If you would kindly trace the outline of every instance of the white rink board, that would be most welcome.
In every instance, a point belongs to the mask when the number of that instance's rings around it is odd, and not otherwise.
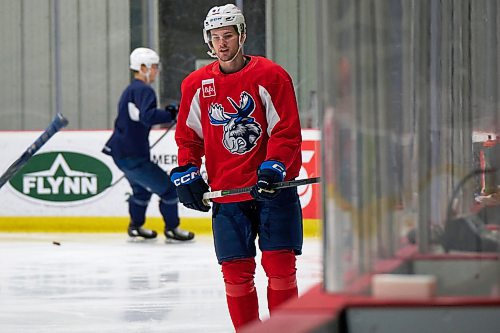
[[[8,182],[0,190],[0,216],[70,216],[74,217],[87,216],[112,217],[128,217],[127,193],[131,193],[131,189],[126,179],[122,179],[119,183],[88,199],[70,202],[49,202],[32,198],[19,192]],[[105,164],[112,173],[112,183],[122,177],[122,173],[114,164],[111,157],[104,154],[100,151],[111,134],[111,130],[100,130],[96,131],[63,131],[56,134],[38,151],[36,155],[52,152],[69,152],[82,154],[98,160]],[[42,133],[38,131],[0,131],[0,149],[2,156],[0,163],[0,172],[3,173]],[[168,171],[177,165],[177,147],[174,139],[175,131],[171,130],[152,150],[151,154],[153,160],[157,161],[159,166]],[[179,204],[179,217],[203,217],[210,218],[211,214],[190,210]],[[147,215],[153,217],[160,217],[158,206],[158,197],[154,195],[148,208]],[[165,130],[152,130],[150,137],[151,145],[163,134]],[[319,131],[313,130],[307,130],[303,132],[305,138],[315,137],[319,139]],[[203,165],[201,172],[205,173]],[[68,162],[69,165],[75,165]]]

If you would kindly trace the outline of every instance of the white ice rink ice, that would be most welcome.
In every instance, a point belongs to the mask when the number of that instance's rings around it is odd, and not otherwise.
[[[0,333],[7,333],[70,333],[91,332],[95,333],[114,332],[126,333],[183,332],[213,332],[221,333],[234,331],[227,311],[222,276],[214,254],[212,237],[199,235],[193,243],[165,244],[163,235],[155,242],[134,243],[127,241],[126,232],[122,234],[96,234],[0,233]],[[299,295],[321,280],[320,240],[316,238],[305,238],[303,254],[297,259]],[[261,319],[268,318],[266,295],[267,279],[258,263],[256,279],[260,307]]]

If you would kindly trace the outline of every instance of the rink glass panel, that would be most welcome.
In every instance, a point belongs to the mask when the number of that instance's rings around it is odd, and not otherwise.
[[[409,1],[395,0],[377,1],[325,0],[316,2],[317,17],[318,101],[322,126],[325,288],[329,291],[367,292],[352,287],[356,279],[379,271],[393,259],[401,259],[413,249],[418,254],[485,253],[484,247],[463,251],[464,244],[449,240],[457,251],[446,252],[442,243],[442,233],[448,221],[469,215],[478,216],[474,197],[480,193],[478,182],[482,176],[480,163],[474,158],[473,139],[477,133],[489,133],[495,140],[499,124],[500,75],[498,34],[500,21],[500,5],[495,1]],[[489,211],[489,219],[480,214],[483,224],[499,224],[492,216],[499,216]],[[493,276],[499,276],[499,265],[494,263]],[[477,147],[481,148],[484,140],[479,138]],[[416,244],[410,244],[409,239],[416,239]],[[493,230],[489,236],[496,237]]]

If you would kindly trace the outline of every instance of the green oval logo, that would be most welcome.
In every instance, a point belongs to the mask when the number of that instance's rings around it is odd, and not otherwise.
[[[73,152],[48,152],[35,155],[30,160],[9,182],[12,187],[20,193],[31,198],[56,203],[72,202],[84,200],[95,196],[104,191],[111,184],[112,178],[112,173],[106,164],[95,158],[84,154]]]

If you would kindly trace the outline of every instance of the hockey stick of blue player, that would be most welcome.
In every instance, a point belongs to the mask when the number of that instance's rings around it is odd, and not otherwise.
[[[175,119],[170,126],[168,126],[165,132],[150,146],[150,149],[154,148],[169,132],[176,124],[177,122]]]
[[[249,187],[242,188],[223,190],[215,191],[211,192],[207,192],[203,194],[203,201],[207,204],[212,199],[232,195],[245,193],[249,193],[254,186]],[[301,179],[281,182],[275,183],[272,188],[275,189],[280,189],[318,183],[321,181],[321,177],[315,177],[313,178]]]
[[[28,148],[4,173],[0,178],[0,188],[14,176],[31,158],[52,136],[56,133],[63,128],[68,125],[68,121],[61,113],[57,113],[49,125],[33,144],[31,144]]]
[[[150,149],[154,148],[169,132],[176,124],[178,122],[175,120],[173,121],[172,121],[171,125],[167,127],[166,131],[150,146]],[[123,175],[114,182],[110,184],[107,188],[110,188],[114,186],[118,183],[124,178],[125,178],[125,175]]]

